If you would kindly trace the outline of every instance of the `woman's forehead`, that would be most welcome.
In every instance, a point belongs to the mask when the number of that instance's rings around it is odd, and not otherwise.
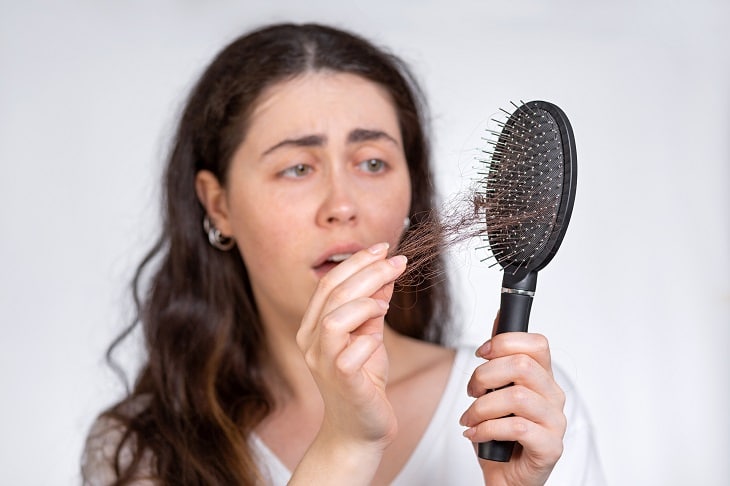
[[[400,130],[396,108],[387,90],[378,84],[353,74],[328,71],[316,71],[276,83],[265,90],[256,102],[247,123],[246,141],[258,146],[256,150],[265,150],[285,139],[302,139],[308,137],[318,137],[331,141],[347,143],[355,130],[381,132],[402,146]]]

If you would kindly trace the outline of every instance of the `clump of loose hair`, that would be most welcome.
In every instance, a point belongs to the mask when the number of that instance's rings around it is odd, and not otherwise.
[[[407,268],[395,284],[400,288],[417,287],[425,282],[431,282],[445,277],[443,268],[432,265],[433,260],[440,258],[450,249],[475,238],[483,238],[486,229],[485,214],[486,200],[479,185],[475,185],[455,195],[439,208],[419,217],[416,223],[411,225],[393,253],[405,255],[408,259]]]

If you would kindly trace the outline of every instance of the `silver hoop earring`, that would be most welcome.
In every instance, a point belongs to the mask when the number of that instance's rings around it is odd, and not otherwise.
[[[229,251],[235,244],[233,238],[223,236],[219,230],[212,223],[206,214],[203,221],[203,227],[208,237],[209,243],[215,248],[222,251]]]
[[[403,224],[403,231],[407,231],[410,227],[411,221],[409,217],[407,215],[404,219]]]

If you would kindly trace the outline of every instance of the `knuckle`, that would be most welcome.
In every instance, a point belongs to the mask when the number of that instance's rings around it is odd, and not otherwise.
[[[330,333],[335,332],[339,329],[340,325],[340,320],[331,314],[328,314],[321,319],[320,323],[320,327],[323,333]]]
[[[561,412],[558,417],[558,425],[559,429],[561,432],[561,437],[563,437],[567,428],[567,418],[564,413]],[[562,441],[561,439],[561,443],[562,445]]]
[[[519,385],[515,385],[509,388],[509,392],[511,401],[516,404],[523,405],[528,403],[530,399],[529,394],[525,388]]]
[[[346,292],[341,285],[333,286],[329,291],[329,302],[341,302],[345,300],[346,296]]]
[[[304,351],[306,344],[305,336],[304,335],[303,331],[300,330],[296,332],[295,341],[300,351]]]
[[[514,417],[511,421],[511,430],[514,435],[517,439],[526,437],[530,432],[530,428],[531,423],[527,420],[521,417]]]
[[[488,375],[488,368],[487,363],[483,363],[476,368],[472,374],[472,381],[476,383],[483,383]]]
[[[478,423],[474,427],[478,435],[483,436],[489,437],[494,435],[494,429],[492,421],[486,421]]]
[[[535,341],[535,347],[538,352],[545,352],[549,351],[550,347],[549,345],[549,341],[545,335],[539,334],[533,334]]]
[[[310,348],[304,352],[304,358],[305,362],[310,369],[312,369],[316,368],[317,364],[317,357],[315,352]]]
[[[534,366],[534,360],[530,357],[526,355],[522,354],[512,356],[512,367],[519,376],[525,376],[529,374],[532,370]]]
[[[334,369],[336,374],[341,377],[346,379],[350,377],[356,370],[352,366],[340,359],[336,359],[334,365]]]
[[[567,416],[566,416],[564,411],[561,407],[560,409],[556,409],[553,415],[553,422],[557,430],[561,431],[561,437],[565,432],[567,430],[568,422]]]
[[[475,400],[469,410],[468,414],[469,418],[473,421],[479,420],[483,420],[488,417],[486,417],[486,413],[488,408],[486,403],[484,399],[480,398]]]

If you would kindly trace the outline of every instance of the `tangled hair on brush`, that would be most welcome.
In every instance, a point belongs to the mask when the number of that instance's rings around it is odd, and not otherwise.
[[[485,196],[483,180],[452,196],[426,218],[429,223],[418,226],[405,235],[394,253],[405,255],[408,259],[408,265],[405,271],[396,282],[396,288],[417,288],[427,282],[433,282],[443,277],[443,267],[432,263],[450,249],[473,239],[478,239],[484,243],[476,249],[484,250],[485,260],[492,258],[498,260],[496,251],[488,245],[487,226],[493,231],[510,231],[524,223],[539,221],[551,218],[554,212],[547,208],[531,211],[513,211],[509,214],[496,208],[500,203],[499,198]]]
[[[211,171],[225,186],[231,157],[245,136],[251,111],[263,89],[311,71],[326,70],[355,74],[382,86],[391,96],[397,113],[412,185],[411,224],[404,241],[412,241],[411,234],[430,234],[432,253],[419,264],[419,278],[395,291],[386,320],[398,332],[419,339],[441,343],[450,320],[448,287],[438,246],[441,240],[437,223],[422,94],[406,66],[400,60],[357,36],[326,26],[281,24],[262,28],[234,40],[217,55],[194,86],[181,115],[163,177],[164,209],[161,236],[139,266],[132,286],[138,317],[111,345],[106,356],[111,364],[114,350],[138,325],[142,329],[147,357],[129,395],[100,416],[89,435],[82,469],[86,484],[129,484],[145,476],[160,484],[191,485],[252,485],[262,483],[247,438],[275,404],[261,368],[267,352],[264,333],[243,260],[237,251],[221,252],[211,247],[201,226],[205,212],[195,193],[195,176],[201,170]]]
[[[434,282],[445,277],[442,266],[433,265],[433,261],[440,258],[449,249],[473,238],[482,237],[485,232],[484,216],[485,200],[478,187],[474,186],[454,196],[439,208],[432,211],[425,219],[427,223],[416,226],[404,236],[394,253],[405,255],[409,260],[405,271],[396,282],[396,289],[418,288],[429,282]]]

